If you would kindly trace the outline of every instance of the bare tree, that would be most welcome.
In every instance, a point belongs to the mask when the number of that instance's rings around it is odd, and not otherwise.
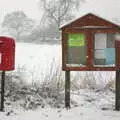
[[[81,3],[82,2],[86,0],[40,0],[41,2],[42,7],[44,11],[43,18],[42,17],[42,22],[44,21],[45,23],[45,20],[49,20],[47,21],[55,23],[58,27],[59,28],[61,24],[65,21],[70,20],[73,16],[73,11],[75,11],[75,9],[78,9]]]
[[[5,32],[6,32],[10,35],[11,35],[16,38],[17,41],[20,41],[21,37],[29,33],[33,27],[34,23],[34,21],[26,16],[26,14],[22,11],[16,11],[6,14],[2,23],[2,27],[4,28]]]

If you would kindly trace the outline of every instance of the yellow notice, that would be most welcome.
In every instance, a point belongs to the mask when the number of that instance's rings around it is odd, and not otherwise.
[[[80,46],[84,46],[85,44],[85,35],[83,34],[69,34],[68,37],[68,43],[70,47],[77,46],[75,47]]]

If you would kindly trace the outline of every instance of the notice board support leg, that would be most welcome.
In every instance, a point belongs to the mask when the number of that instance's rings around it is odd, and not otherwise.
[[[68,110],[70,107],[70,71],[65,71],[65,106]]]
[[[1,80],[1,106],[0,110],[3,111],[4,111],[4,95],[5,89],[4,91],[5,87],[5,71],[2,71]]]
[[[116,90],[115,94],[116,92],[115,98],[116,96],[115,101],[115,110],[120,110],[120,71],[118,71],[120,70],[116,71],[116,81],[115,86]]]

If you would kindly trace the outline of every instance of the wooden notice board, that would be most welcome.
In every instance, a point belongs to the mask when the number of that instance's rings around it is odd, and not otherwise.
[[[62,69],[66,71],[112,71],[119,70],[120,68],[116,62],[116,55],[119,53],[116,53],[115,40],[116,42],[115,36],[116,34],[120,34],[120,26],[93,14],[90,13],[86,15],[79,18],[74,21],[67,24],[62,27],[61,26],[62,34]]]

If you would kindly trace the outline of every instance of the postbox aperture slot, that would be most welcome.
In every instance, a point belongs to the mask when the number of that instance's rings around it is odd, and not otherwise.
[[[2,62],[2,53],[0,51],[0,65]]]
[[[4,43],[3,41],[0,41],[0,45]]]

